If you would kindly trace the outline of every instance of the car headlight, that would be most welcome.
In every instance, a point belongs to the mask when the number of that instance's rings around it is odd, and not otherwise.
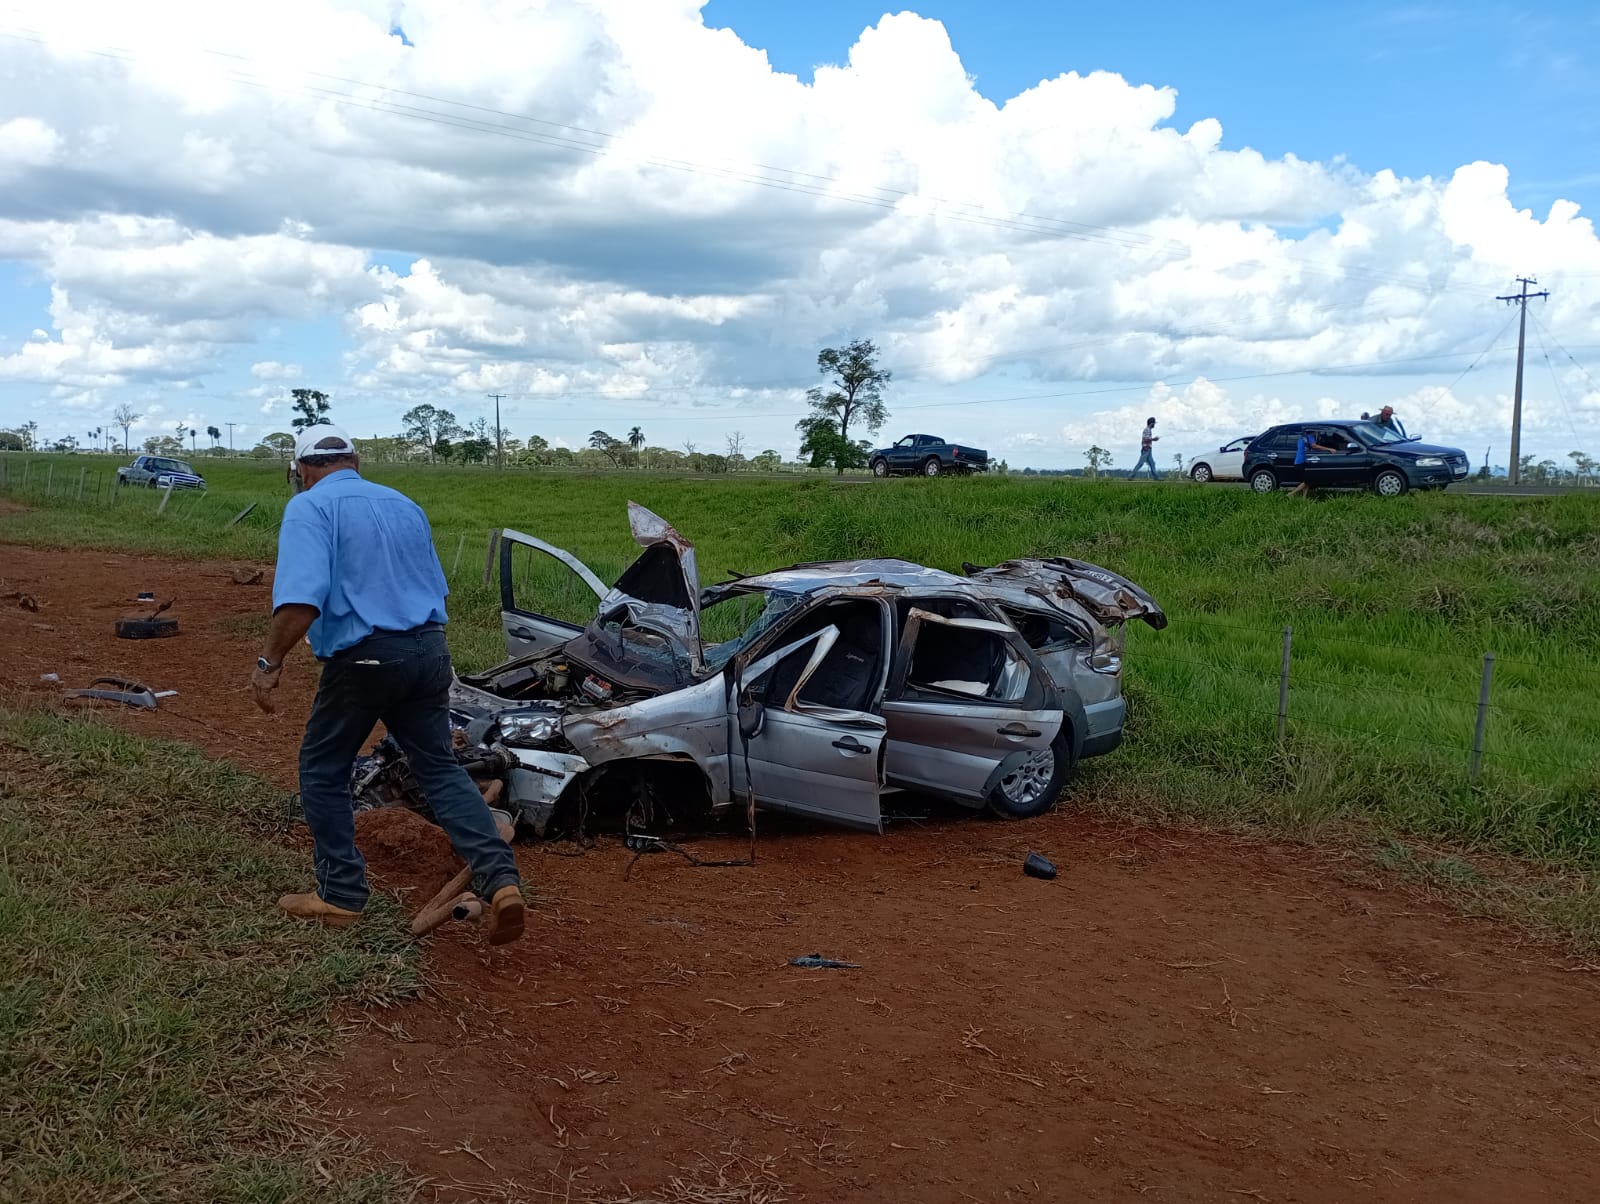
[[[1414,461],[1418,467],[1443,467],[1445,463],[1444,459],[1437,457],[1422,457]]]
[[[497,721],[500,728],[502,742],[512,747],[535,747],[551,740],[557,732],[557,717],[544,714],[501,715]]]

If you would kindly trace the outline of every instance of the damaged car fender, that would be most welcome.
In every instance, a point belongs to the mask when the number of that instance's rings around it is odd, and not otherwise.
[[[662,694],[627,705],[567,715],[562,734],[589,765],[600,766],[611,762],[645,758],[665,758],[692,761],[705,776],[712,805],[726,804],[730,799],[728,740],[725,679],[719,675],[687,688]]]

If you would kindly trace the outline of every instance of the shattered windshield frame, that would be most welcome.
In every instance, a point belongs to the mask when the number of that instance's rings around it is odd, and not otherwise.
[[[780,624],[804,603],[803,595],[779,591],[737,590],[726,593],[708,604],[704,603],[701,610],[703,629],[708,632],[717,630],[722,615],[739,610],[758,596],[762,598],[762,608],[752,621],[740,621],[741,631],[726,641],[704,647],[704,662],[708,671],[720,670],[738,655],[752,647],[760,637]],[[738,608],[729,606],[733,601],[741,604]]]

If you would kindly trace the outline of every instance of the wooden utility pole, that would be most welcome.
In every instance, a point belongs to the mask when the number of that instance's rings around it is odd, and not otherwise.
[[[1514,486],[1520,482],[1520,430],[1522,415],[1526,306],[1530,297],[1549,298],[1548,289],[1533,294],[1528,291],[1529,286],[1538,284],[1537,280],[1532,278],[1516,278],[1522,289],[1519,294],[1503,296],[1495,298],[1511,304],[1516,304],[1520,306],[1518,347],[1514,389],[1513,410],[1510,447],[1510,462],[1508,466],[1509,483]]]
[[[497,393],[485,395],[495,400],[496,462],[497,471],[503,470],[503,443],[500,412],[500,401],[504,395]]]

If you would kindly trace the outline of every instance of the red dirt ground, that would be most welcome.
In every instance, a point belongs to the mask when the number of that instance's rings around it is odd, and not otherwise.
[[[536,902],[523,942],[491,951],[471,929],[447,928],[429,940],[427,998],[371,1016],[347,1044],[326,1102],[340,1125],[432,1181],[438,1200],[884,1201],[1576,1201],[1600,1198],[1596,970],[1498,924],[1468,920],[1331,852],[1088,818],[1069,809],[1029,824],[959,821],[904,826],[881,838],[766,821],[755,869],[697,869],[666,853],[631,862],[619,844],[523,846],[519,857]],[[38,674],[55,670],[72,683],[116,671],[181,691],[156,714],[106,712],[135,730],[191,741],[288,786],[314,676],[307,659],[292,667],[277,716],[260,716],[244,686],[268,589],[230,585],[221,567],[120,555],[2,547],[0,586],[37,595],[37,615],[0,602],[5,692],[39,695]],[[438,834],[407,813],[361,818],[361,838],[378,881],[420,904],[452,871]],[[139,588],[175,595],[184,635],[143,645],[114,640],[110,625]],[[1062,867],[1054,883],[1024,878],[1020,860],[1036,847]],[[798,970],[788,959],[813,951],[862,964],[855,970]],[[697,851],[736,857],[740,840],[694,841]]]

